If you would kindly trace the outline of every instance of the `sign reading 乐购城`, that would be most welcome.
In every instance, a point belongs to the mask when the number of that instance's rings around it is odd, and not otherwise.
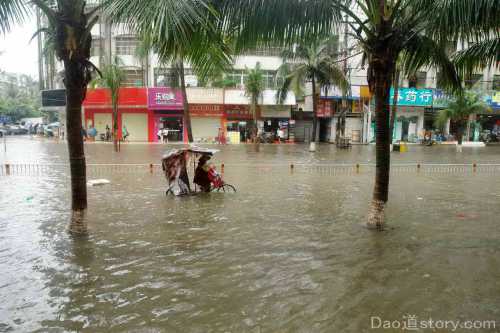
[[[433,93],[432,89],[427,89],[405,88],[400,88],[398,91],[398,98],[397,105],[412,106],[432,106],[433,98]],[[390,95],[390,103],[393,104],[394,94],[394,90],[395,89],[391,88]]]
[[[174,110],[183,108],[183,100],[182,93],[178,90],[174,90],[170,88],[166,87],[160,87],[156,88],[148,88],[148,107],[152,109]]]

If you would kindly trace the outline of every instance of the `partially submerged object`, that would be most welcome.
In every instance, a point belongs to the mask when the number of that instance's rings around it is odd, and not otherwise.
[[[194,157],[193,166],[193,172],[196,167],[196,158],[199,156],[212,156],[220,150],[192,146],[187,148],[174,149],[163,155],[162,162],[162,167],[168,182],[167,195],[170,193],[177,196],[182,195],[188,195],[197,193],[196,184],[194,190],[191,189],[187,168],[191,157]],[[225,183],[217,173],[217,181],[213,182],[210,191],[236,192],[234,186]]]
[[[93,180],[88,180],[87,182],[87,186],[100,186],[112,183],[109,180],[105,179],[95,179]]]

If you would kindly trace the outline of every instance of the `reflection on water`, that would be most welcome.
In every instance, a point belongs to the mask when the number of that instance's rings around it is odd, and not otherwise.
[[[314,155],[306,152],[303,146],[262,146],[257,153],[249,146],[227,146],[216,158],[226,164],[225,178],[239,187],[236,194],[210,194],[187,198],[165,198],[163,194],[165,183],[161,176],[145,172],[129,176],[113,173],[106,176],[113,182],[110,186],[89,188],[88,238],[73,238],[66,232],[69,219],[68,177],[63,168],[55,168],[42,177],[0,177],[0,331],[51,331],[120,332],[124,331],[181,332],[369,332],[370,316],[399,320],[405,314],[444,319],[499,319],[500,233],[498,226],[500,185],[496,174],[398,174],[391,180],[391,195],[387,215],[392,230],[381,233],[368,232],[362,226],[372,187],[372,174],[335,175],[294,172],[269,165],[292,161],[296,163],[352,161],[364,162],[373,159],[373,147],[354,147],[352,152],[339,152],[329,146],[322,146],[322,152]],[[111,152],[111,145],[87,146],[89,162],[143,163],[158,162],[163,146],[126,145],[119,155]],[[23,161],[58,162],[67,159],[64,145],[20,141],[11,143],[8,155],[0,155],[0,161]],[[401,160],[447,162],[498,161],[499,149],[470,150],[459,156],[445,146],[434,156],[424,147],[412,147],[413,152],[399,156]]]

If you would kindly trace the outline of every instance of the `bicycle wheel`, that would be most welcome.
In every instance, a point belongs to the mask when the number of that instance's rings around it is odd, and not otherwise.
[[[217,187],[217,192],[222,192],[235,193],[236,191],[235,187],[233,185],[227,184],[225,184],[218,188]]]

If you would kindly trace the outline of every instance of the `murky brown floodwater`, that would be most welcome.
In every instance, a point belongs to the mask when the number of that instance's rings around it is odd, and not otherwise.
[[[292,175],[287,168],[287,162],[325,164],[331,163],[374,162],[374,147],[355,147],[350,151],[338,151],[332,146],[321,146],[321,152],[314,154],[306,152],[305,146],[263,145],[257,153],[252,146],[224,146],[215,160],[226,163],[224,178],[238,187],[237,194],[212,194],[186,198],[164,198],[165,183],[161,175],[144,172],[123,173],[107,170],[97,175],[112,180],[110,186],[89,188],[89,237],[73,239],[67,232],[69,197],[68,176],[64,167],[54,167],[42,176],[1,176],[0,182],[0,332],[245,332],[370,332],[370,315],[393,320],[411,314],[424,318],[451,320],[498,320],[496,331],[500,331],[500,172],[395,173],[392,179],[390,201],[386,217],[392,229],[378,234],[362,228],[372,188],[372,173],[340,174],[296,170]],[[455,153],[454,147],[415,147],[408,153],[394,156],[394,162],[473,163],[500,163],[500,148],[465,148],[462,154]],[[35,161],[42,163],[66,162],[65,145],[20,138],[9,142],[7,154],[0,152],[0,163]],[[88,163],[157,163],[166,147],[157,145],[124,145],[120,154],[112,153],[112,145],[88,145]]]

